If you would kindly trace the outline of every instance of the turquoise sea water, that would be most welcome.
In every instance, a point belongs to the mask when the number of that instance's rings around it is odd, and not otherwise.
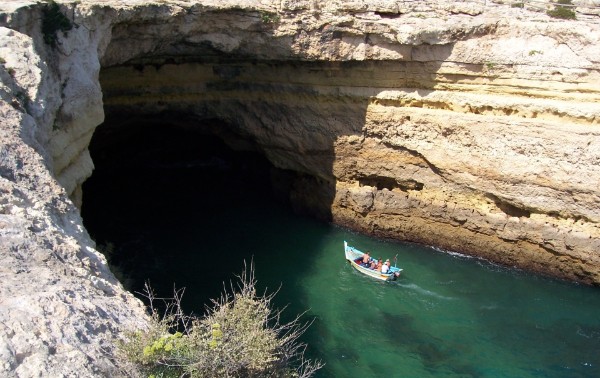
[[[254,260],[259,288],[278,292],[274,302],[290,317],[306,310],[305,320],[315,320],[302,339],[309,345],[308,354],[327,363],[317,377],[600,377],[600,293],[598,289],[550,279],[495,265],[485,261],[418,245],[374,239],[332,225],[293,215],[287,208],[274,202],[264,188],[248,188],[241,182],[222,186],[218,181],[229,173],[211,172],[209,186],[205,175],[192,178],[194,173],[188,169],[163,170],[153,167],[135,174],[99,170],[84,191],[84,220],[91,234],[101,243],[109,241],[115,244],[114,262],[120,266],[132,290],[139,290],[147,279],[161,295],[168,295],[174,285],[187,288],[183,303],[189,311],[201,314],[208,299],[218,297],[226,283],[243,270],[244,260]],[[405,270],[397,282],[381,282],[360,274],[344,261],[343,240],[362,250],[370,250],[375,257],[392,258],[398,254],[398,265]]]

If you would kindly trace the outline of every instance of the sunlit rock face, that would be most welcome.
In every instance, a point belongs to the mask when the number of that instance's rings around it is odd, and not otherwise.
[[[78,39],[84,35],[75,33],[69,43],[65,41],[61,55],[46,47],[39,32],[40,8],[21,8],[15,3],[0,4],[0,8],[15,6],[17,10],[7,10],[1,14],[0,41],[0,347],[0,377],[65,376],[107,376],[119,374],[119,367],[114,364],[114,343],[126,330],[145,327],[147,319],[143,305],[123,288],[108,268],[105,257],[95,249],[94,244],[83,227],[78,210],[68,196],[91,171],[92,165],[87,152],[86,137],[103,118],[101,96],[97,79],[99,64],[95,59],[96,70],[86,71],[95,54]]]
[[[600,25],[591,22],[555,20],[542,13],[502,5],[446,1],[158,1],[99,1],[59,2],[74,28],[55,33],[56,46],[49,46],[41,29],[42,4],[16,0],[0,4],[0,110],[2,114],[0,162],[1,293],[2,303],[0,336],[1,375],[31,375],[40,370],[51,376],[109,374],[115,369],[110,341],[126,328],[144,322],[143,310],[113,277],[82,225],[77,207],[82,203],[81,185],[94,171],[88,147],[96,127],[106,119],[115,127],[124,127],[134,118],[166,119],[180,127],[207,127],[234,149],[259,151],[289,176],[284,189],[297,210],[375,235],[422,242],[561,277],[596,285],[600,283],[599,135]],[[40,329],[24,338],[27,329]]]

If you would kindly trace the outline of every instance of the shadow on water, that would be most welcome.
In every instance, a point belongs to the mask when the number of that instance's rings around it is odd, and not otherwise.
[[[394,330],[383,334],[386,336],[386,344],[393,345],[396,350],[403,350],[410,354],[414,354],[418,356],[425,368],[432,373],[442,370],[447,370],[451,373],[463,377],[477,377],[481,375],[474,366],[465,365],[458,356],[465,352],[465,346],[460,344],[449,343],[437,337],[430,335],[419,330],[419,326],[415,324],[413,316],[404,314],[396,315],[385,312],[381,312],[380,317],[384,329]]]

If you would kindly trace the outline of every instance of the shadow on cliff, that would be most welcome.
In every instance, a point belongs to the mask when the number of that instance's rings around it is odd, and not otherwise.
[[[169,5],[156,7],[163,16],[147,19],[135,25],[136,34],[128,21],[114,24],[112,38],[101,60],[104,67],[100,75],[108,123],[137,116],[167,119],[189,119],[188,128],[207,119],[221,119],[227,127],[210,127],[210,131],[235,149],[249,148],[262,154],[280,170],[274,184],[280,193],[287,193],[287,199],[297,213],[331,221],[337,181],[341,178],[333,165],[345,159],[337,145],[345,145],[347,150],[365,138],[369,104],[386,101],[392,106],[404,106],[387,98],[378,98],[380,93],[390,89],[415,92],[431,90],[437,83],[457,80],[440,74],[441,63],[452,53],[452,45],[404,45],[390,42],[388,37],[375,33],[356,34],[358,29],[320,19],[319,14],[298,8],[275,14],[272,9],[256,7],[222,9],[193,5],[186,12],[168,13]],[[414,189],[414,183],[397,182],[396,178],[378,175],[360,176],[356,173],[345,175],[344,180],[383,189]],[[163,39],[148,48],[150,42],[142,31],[155,27]],[[291,20],[296,20],[293,35],[285,27]],[[298,11],[312,19],[299,21],[295,18]],[[174,26],[186,24],[183,31]],[[168,14],[169,24],[161,21]],[[203,125],[196,125],[198,129],[207,131]]]

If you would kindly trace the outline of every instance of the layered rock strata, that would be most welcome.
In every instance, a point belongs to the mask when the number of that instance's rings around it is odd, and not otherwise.
[[[204,119],[221,118],[229,127],[210,130],[235,148],[260,150],[276,167],[295,172],[295,181],[288,189],[296,206],[340,224],[375,235],[417,241],[481,256],[503,263],[596,285],[600,283],[599,135],[600,57],[598,22],[554,20],[542,13],[488,3],[457,1],[199,1],[98,1],[61,3],[60,10],[73,26],[67,32],[42,30],[44,4],[16,1],[1,3],[0,54],[1,101],[0,200],[0,351],[1,375],[114,375],[112,342],[124,329],[144,325],[142,306],[116,282],[82,225],[76,205],[81,204],[81,185],[94,169],[86,146],[106,113],[115,125],[127,126],[127,117],[169,117],[187,127],[198,127]]]
[[[472,3],[448,3],[444,13],[427,2],[401,11],[372,7],[314,9],[314,5],[299,9],[285,4],[265,21],[265,13],[244,12],[219,16],[211,12],[180,15],[186,30],[165,26],[161,18],[116,26],[102,61],[101,81],[106,112],[119,118],[127,114],[187,114],[182,119],[221,118],[233,127],[213,132],[248,140],[278,167],[304,174],[290,193],[300,208],[308,208],[339,223],[374,235],[417,241],[488,258],[496,262],[589,283],[600,282],[599,219],[597,183],[599,91],[598,50],[593,41],[598,24],[565,22],[511,8],[482,8]],[[162,43],[151,45],[146,30],[160,30]],[[221,16],[231,21],[224,29],[215,20]]]

